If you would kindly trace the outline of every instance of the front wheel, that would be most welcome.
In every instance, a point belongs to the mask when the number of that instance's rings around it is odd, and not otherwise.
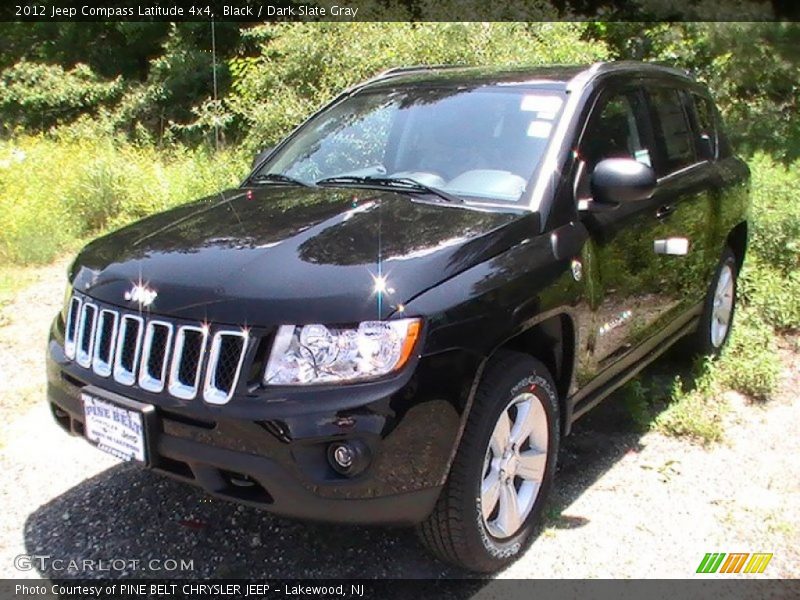
[[[418,528],[421,540],[439,558],[463,568],[479,572],[494,572],[516,559],[530,543],[544,502],[552,482],[559,444],[559,403],[551,376],[540,362],[524,354],[504,352],[490,364],[480,385],[446,485],[432,514]]]

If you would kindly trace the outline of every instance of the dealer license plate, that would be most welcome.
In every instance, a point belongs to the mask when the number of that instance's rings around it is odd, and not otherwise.
[[[121,459],[147,462],[145,439],[144,416],[141,411],[126,408],[84,392],[82,398],[84,408],[86,437],[100,449]]]

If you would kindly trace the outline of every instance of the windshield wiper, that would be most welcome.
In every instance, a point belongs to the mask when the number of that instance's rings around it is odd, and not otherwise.
[[[292,184],[307,187],[313,187],[312,185],[299,179],[280,173],[261,173],[253,176],[249,179],[250,182],[255,184],[272,182]]]
[[[434,195],[450,203],[464,203],[463,199],[446,191],[422,183],[414,179],[405,177],[349,176],[345,175],[322,179],[316,182],[317,185],[330,185],[363,184],[392,188],[412,192],[420,192]]]

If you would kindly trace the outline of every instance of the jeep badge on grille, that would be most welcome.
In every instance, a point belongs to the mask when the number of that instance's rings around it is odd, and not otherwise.
[[[157,292],[150,289],[142,284],[136,284],[128,291],[124,295],[125,300],[138,303],[140,306],[147,307],[153,303],[157,296]]]

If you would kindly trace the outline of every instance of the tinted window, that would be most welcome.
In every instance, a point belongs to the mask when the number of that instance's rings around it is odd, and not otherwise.
[[[688,122],[681,95],[676,89],[658,88],[650,92],[654,115],[654,124],[656,132],[656,137],[660,147],[663,164],[657,169],[660,175],[669,173],[689,165],[695,162],[695,153],[691,130]]]
[[[580,154],[587,164],[590,173],[596,164],[605,158],[633,158],[649,164],[649,152],[643,142],[643,136],[637,117],[641,97],[636,94],[615,95],[606,100],[590,123],[584,136]]]
[[[597,163],[608,158],[631,158],[651,166],[650,151],[647,147],[645,134],[641,126],[641,116],[643,112],[643,102],[641,94],[633,92],[625,94],[617,94],[602,100],[595,109],[583,136],[578,153],[583,165],[578,173],[575,188],[575,195],[578,200],[589,199],[591,195],[589,177]]]
[[[706,143],[711,155],[706,158],[712,158],[716,157],[718,141],[713,107],[708,99],[694,94],[692,94],[697,122],[698,152],[698,156],[704,156],[704,146]]]

